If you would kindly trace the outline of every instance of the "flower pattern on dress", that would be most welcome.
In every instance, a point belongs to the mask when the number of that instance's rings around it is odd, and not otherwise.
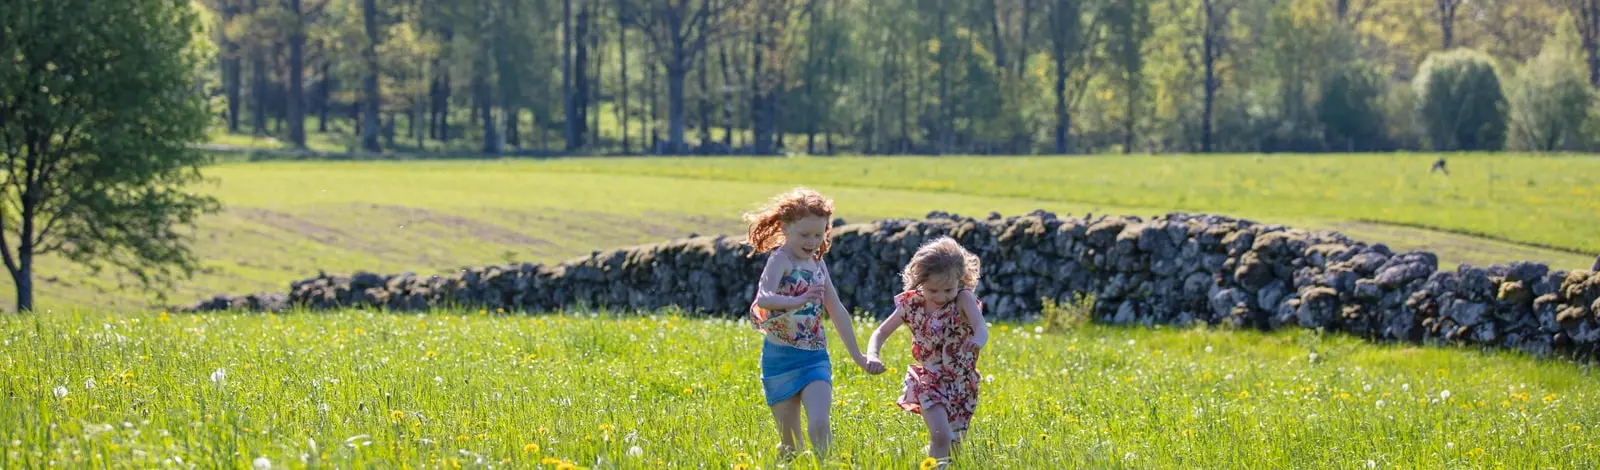
[[[824,349],[827,345],[823,323],[825,309],[821,303],[810,303],[793,310],[770,310],[762,308],[753,302],[750,309],[750,319],[754,328],[765,333],[773,342],[801,349],[812,350]],[[826,282],[825,270],[819,266],[815,271],[797,267],[792,268],[782,276],[775,294],[785,296],[797,296],[802,295],[813,286],[824,286]]]
[[[904,381],[903,394],[897,403],[902,409],[920,415],[922,410],[936,406],[943,406],[947,413],[952,431],[959,436],[967,430],[977,404],[980,378],[976,365],[979,351],[970,342],[974,335],[974,328],[961,313],[956,301],[930,310],[920,292],[910,291],[897,295],[894,300],[912,334],[912,354],[915,362],[909,366]]]

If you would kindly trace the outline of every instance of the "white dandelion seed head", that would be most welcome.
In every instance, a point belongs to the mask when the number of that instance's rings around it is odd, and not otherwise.
[[[1377,400],[1375,404],[1377,408],[1381,408],[1385,406],[1386,402],[1383,400]]]
[[[1045,333],[1044,332],[1044,328],[1041,326],[1036,326],[1034,329],[1034,333],[1039,334]]]
[[[252,465],[255,470],[269,470],[272,468],[272,464],[270,460],[263,456],[264,457],[259,457],[253,460]]]
[[[1452,442],[1447,442],[1446,444],[1446,448],[1449,449],[1453,449],[1455,446],[1456,445]]]
[[[1404,383],[1406,384],[1402,384],[1401,389],[1403,391],[1409,391],[1409,389],[1410,387],[1408,383]]]
[[[1369,469],[1373,469],[1377,467],[1377,463],[1373,460],[1370,460],[1370,459],[1365,461],[1365,466]]]
[[[85,382],[84,386],[85,390],[92,390],[96,388],[97,384],[93,377],[89,377]]]
[[[1448,400],[1452,393],[1448,390],[1444,390],[1440,392],[1440,398],[1443,400]]]
[[[1363,391],[1368,392],[1372,391],[1372,385],[1370,384],[1365,384],[1363,387]]]
[[[1230,374],[1225,375],[1224,380],[1226,380],[1231,381],[1234,377],[1234,375],[1230,373]]]
[[[992,383],[994,380],[994,376],[992,374],[985,376],[985,382],[988,383]]]
[[[1135,345],[1136,343],[1137,342],[1133,339],[1129,339],[1127,342],[1128,345],[1131,346]]]
[[[226,378],[226,373],[224,369],[219,368],[210,375],[210,381],[217,385],[222,385]]]
[[[643,456],[644,452],[642,448],[638,446],[631,446],[627,451],[627,456],[634,458],[639,458]]]
[[[1208,346],[1205,347],[1204,350],[1206,353],[1212,353],[1213,351],[1213,347],[1208,345]]]
[[[442,386],[442,385],[444,381],[441,376],[437,376],[433,379],[436,384],[437,385]]]
[[[64,386],[57,386],[53,388],[53,393],[56,398],[59,399],[65,398],[68,394],[68,389]]]

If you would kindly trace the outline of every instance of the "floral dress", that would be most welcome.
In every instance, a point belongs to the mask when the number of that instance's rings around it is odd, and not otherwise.
[[[921,415],[922,410],[936,406],[943,406],[948,415],[951,428],[958,438],[967,430],[977,404],[980,376],[976,366],[979,351],[969,343],[974,334],[974,329],[966,317],[962,315],[956,301],[930,310],[920,292],[910,291],[895,296],[895,303],[902,313],[906,325],[912,333],[914,363],[909,366],[904,381],[903,396],[897,401],[901,409]]]
[[[826,310],[821,303],[809,303],[794,310],[767,310],[752,302],[750,310],[750,319],[754,328],[765,333],[768,339],[779,344],[806,350],[823,350],[827,344],[823,320]],[[782,276],[775,293],[784,296],[797,296],[802,295],[813,286],[821,286],[826,284],[826,269],[819,263],[812,268],[793,267]]]

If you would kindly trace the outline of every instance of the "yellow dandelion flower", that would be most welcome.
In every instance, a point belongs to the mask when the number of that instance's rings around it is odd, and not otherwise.
[[[392,422],[398,422],[404,419],[405,415],[403,411],[399,410],[391,410],[390,417]]]
[[[556,466],[556,470],[577,470],[576,466],[570,462],[563,461]]]
[[[1577,425],[1570,425],[1568,429],[1571,431],[1579,431],[1582,429],[1581,426]]]
[[[534,454],[539,452],[540,448],[538,444],[534,443],[530,443],[525,445],[523,449],[523,454]]]
[[[1249,398],[1250,394],[1248,390],[1242,390],[1238,395],[1238,399],[1244,399]]]
[[[548,429],[545,427],[540,427],[537,431],[541,434],[548,434]]]
[[[938,461],[931,457],[929,457],[922,461],[919,467],[922,470],[931,470],[937,467]]]
[[[603,424],[599,426],[599,429],[603,431],[604,432],[610,432],[614,430],[614,427],[610,424]]]
[[[689,395],[693,394],[693,389],[689,387],[685,387],[682,394]]]
[[[1074,345],[1069,345],[1067,349],[1067,351],[1071,352],[1077,350],[1077,347]]]
[[[562,463],[559,459],[552,457],[546,457],[541,460],[540,463],[546,465],[552,465]]]
[[[734,455],[734,460],[744,460],[749,458],[749,454],[742,452],[738,453]]]
[[[457,436],[456,440],[464,442],[466,441],[470,441],[471,437],[465,434],[462,434]]]
[[[733,466],[734,470],[747,470],[750,468],[748,464],[742,463],[740,463]]]
[[[1553,393],[1551,393],[1542,398],[1545,403],[1551,403],[1557,399],[1557,395]]]
[[[164,312],[161,312],[158,318],[159,321],[164,322],[169,320],[169,316],[168,312],[162,311]]]

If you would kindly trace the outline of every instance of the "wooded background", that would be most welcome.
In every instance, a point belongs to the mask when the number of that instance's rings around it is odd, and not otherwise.
[[[601,153],[1014,153],[1374,151],[1403,149],[1580,150],[1595,144],[1592,89],[1600,80],[1600,0],[209,0],[201,0],[218,52],[213,88],[231,134],[273,135],[290,146],[305,147],[309,132],[344,138],[342,146],[369,151],[535,151]]]

